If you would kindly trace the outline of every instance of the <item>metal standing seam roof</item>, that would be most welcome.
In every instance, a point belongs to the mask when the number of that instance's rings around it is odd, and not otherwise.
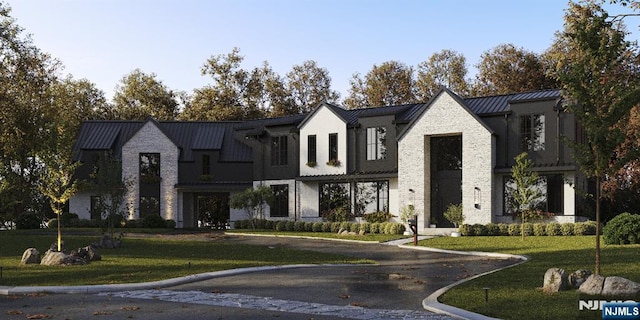
[[[561,92],[558,90],[543,90],[539,91],[535,91],[524,93],[509,94],[505,95],[482,97],[476,97],[464,99],[465,102],[471,111],[478,115],[498,113],[502,113],[510,111],[510,104],[514,103],[559,98],[561,97]]]

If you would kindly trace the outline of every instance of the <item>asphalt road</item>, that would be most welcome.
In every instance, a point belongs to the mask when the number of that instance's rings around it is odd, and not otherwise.
[[[517,261],[465,255],[460,255],[405,249],[383,244],[368,244],[322,240],[241,236],[228,236],[213,241],[232,241],[269,247],[284,247],[337,253],[375,260],[378,265],[326,266],[270,270],[217,278],[154,290],[101,294],[39,294],[0,296],[0,319],[141,319],[145,320],[158,319],[332,319],[352,318],[373,319],[393,318],[388,312],[398,311],[397,318],[416,319],[444,319],[448,318],[425,311],[422,306],[422,300],[438,289],[465,278],[512,264]]]

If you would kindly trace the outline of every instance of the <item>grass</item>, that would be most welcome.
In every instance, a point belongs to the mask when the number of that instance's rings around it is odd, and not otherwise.
[[[557,267],[562,268],[568,273],[581,269],[594,270],[594,256],[595,238],[591,236],[557,237],[539,237],[531,236],[524,239],[512,237],[466,237],[456,238],[446,237],[423,240],[420,245],[438,248],[463,251],[480,251],[516,254],[528,256],[530,260],[524,264],[472,280],[454,288],[443,295],[439,300],[447,304],[489,316],[504,319],[582,319],[587,318],[600,319],[602,313],[594,311],[579,311],[579,300],[593,298],[579,295],[576,290],[565,291],[554,294],[545,294],[538,288],[542,287],[544,274],[548,268]],[[640,257],[640,245],[602,245],[601,256],[601,275],[606,276],[621,276],[640,283],[640,268],[638,268],[638,257]],[[489,287],[489,301],[485,302],[484,287]]]
[[[230,241],[216,241],[180,240],[154,237],[138,238],[125,237],[123,247],[118,249],[101,249],[102,260],[82,266],[62,266],[20,265],[21,255],[27,247],[35,247],[43,254],[56,239],[55,233],[38,230],[38,232],[0,231],[0,264],[2,271],[0,286],[73,285],[128,283],[153,281],[207,272],[238,268],[273,265],[335,263],[372,263],[372,261],[331,254],[283,248],[237,244]],[[85,231],[67,230],[68,235],[62,234],[67,250],[85,246],[100,239],[100,235],[95,230],[89,233]]]
[[[240,229],[228,230],[227,233],[236,233],[259,234],[281,236],[306,237],[329,239],[335,239],[354,240],[376,242],[383,242],[406,238],[409,236],[401,235],[377,234],[353,235],[340,235],[336,233],[326,232],[302,232],[286,231],[264,230]]]

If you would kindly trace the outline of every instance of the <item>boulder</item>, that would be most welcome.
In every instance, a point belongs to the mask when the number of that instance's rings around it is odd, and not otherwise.
[[[101,256],[96,249],[92,246],[88,246],[80,248],[79,248],[71,252],[70,255],[72,256],[81,258],[88,262],[92,261],[101,260]]]
[[[578,289],[586,280],[592,273],[591,271],[587,270],[578,270],[568,275],[568,279],[567,277],[569,287],[573,288],[574,289]]]
[[[634,298],[640,295],[640,284],[624,278],[616,276],[612,276],[605,278],[601,293],[603,296],[615,298]]]
[[[566,290],[567,286],[567,276],[564,270],[560,268],[549,268],[545,273],[544,278],[543,291],[548,293],[552,293],[557,292],[562,290]]]
[[[99,244],[99,245],[101,248],[112,249],[115,247],[112,239],[108,234],[104,234]]]
[[[586,280],[579,288],[578,291],[581,293],[589,295],[600,295],[602,291],[605,279],[603,276],[592,274]]]
[[[58,246],[57,242],[53,242],[50,246],[49,250],[54,251],[58,251]],[[61,241],[61,245],[60,243],[61,248],[60,252],[66,252],[66,249],[64,241]]]
[[[39,264],[41,260],[40,258],[39,251],[35,248],[29,248],[24,251],[24,252],[20,263],[24,265],[25,264]]]
[[[58,265],[83,265],[87,263],[85,260],[76,256],[71,256],[64,253],[56,251],[48,250],[44,255],[41,261],[40,265],[47,265],[51,266]]]

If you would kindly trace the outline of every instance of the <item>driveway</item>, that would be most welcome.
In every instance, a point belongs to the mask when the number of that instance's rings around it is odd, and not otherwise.
[[[516,263],[514,259],[501,259],[406,249],[392,245],[333,241],[329,240],[231,235],[215,241],[231,241],[270,247],[283,247],[342,254],[375,260],[379,263],[374,265],[317,266],[275,269],[228,276],[162,288],[97,294],[40,295],[0,297],[0,308],[4,319],[24,319],[26,314],[49,315],[56,319],[82,319],[90,317],[97,319],[175,319],[181,317],[188,319],[242,319],[272,317],[283,319],[333,319],[344,318],[367,319],[449,319],[423,310],[422,300],[437,290],[460,280]]]

